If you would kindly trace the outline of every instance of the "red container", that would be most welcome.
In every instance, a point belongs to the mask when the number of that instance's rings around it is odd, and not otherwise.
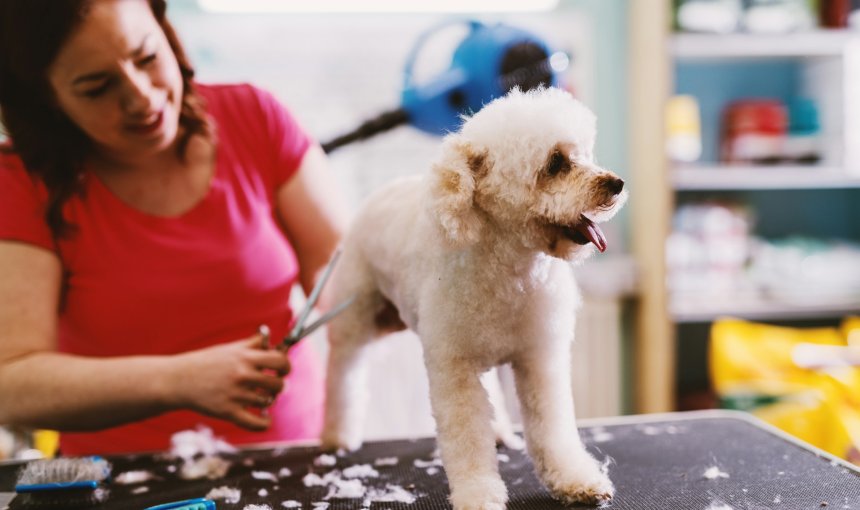
[[[778,162],[782,155],[782,148],[786,135],[788,123],[788,115],[786,107],[780,101],[767,99],[751,99],[733,102],[724,110],[721,145],[721,160],[730,163],[768,164]]]
[[[848,20],[851,9],[851,0],[819,0],[819,16],[821,26],[831,28],[843,28],[848,26]]]

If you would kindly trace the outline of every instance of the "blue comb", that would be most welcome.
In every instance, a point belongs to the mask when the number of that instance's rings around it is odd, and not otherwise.
[[[216,506],[213,501],[205,498],[199,498],[193,499],[168,503],[150,507],[144,510],[215,510]]]

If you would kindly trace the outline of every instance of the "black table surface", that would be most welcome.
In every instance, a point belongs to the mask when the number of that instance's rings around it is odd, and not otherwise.
[[[635,416],[584,422],[578,431],[586,446],[599,460],[607,462],[609,474],[616,487],[616,498],[602,508],[647,510],[682,509],[860,509],[860,469],[812,448],[747,415],[734,412],[708,411]],[[242,497],[237,504],[216,500],[218,509],[243,509],[248,504],[269,505],[273,510],[285,508],[282,503],[288,499],[302,503],[301,510],[313,510],[329,491],[324,487],[305,487],[302,479],[309,471],[320,474],[368,463],[380,473],[378,477],[361,479],[365,487],[382,489],[391,484],[403,486],[418,497],[413,503],[372,502],[371,510],[438,510],[450,508],[445,470],[428,468],[426,463],[433,460],[436,447],[434,438],[369,442],[357,451],[337,457],[335,467],[313,466],[314,459],[322,453],[316,446],[285,445],[248,449],[222,456],[234,463],[222,479],[186,481],[178,478],[175,468],[180,462],[161,455],[147,454],[111,457],[114,476],[129,470],[149,470],[160,478],[137,485],[110,484],[110,498],[97,509],[142,509],[156,504],[204,496],[212,488],[226,486],[241,489]],[[536,478],[526,453],[499,447],[499,469],[509,489],[509,510],[566,508],[551,497]],[[11,492],[19,466],[0,465],[0,492]],[[328,510],[362,509],[362,499],[330,499]],[[274,481],[254,478],[252,471],[264,471],[276,474],[286,466],[293,474]],[[397,457],[397,465],[374,466],[376,459]],[[709,468],[716,468],[721,476],[704,476]],[[14,499],[9,510],[23,507]],[[134,494],[143,485],[148,492]]]

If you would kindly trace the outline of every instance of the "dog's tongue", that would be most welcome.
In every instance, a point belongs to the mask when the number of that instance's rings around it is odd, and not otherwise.
[[[581,215],[579,223],[574,228],[596,246],[600,252],[605,252],[607,245],[606,240],[602,231],[596,224],[584,215]]]

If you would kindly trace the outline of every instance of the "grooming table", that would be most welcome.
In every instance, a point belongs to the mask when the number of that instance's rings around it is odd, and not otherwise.
[[[729,411],[707,411],[634,416],[581,422],[580,435],[590,451],[601,461],[608,460],[608,469],[617,491],[612,503],[602,508],[641,510],[712,509],[860,509],[860,470],[855,466],[807,446],[748,415]],[[432,469],[425,462],[432,461],[436,445],[432,438],[367,443],[361,450],[338,458],[336,467],[315,467],[312,462],[321,452],[315,446],[280,446],[250,449],[221,456],[234,462],[226,477],[216,480],[181,481],[172,470],[180,462],[157,455],[112,456],[113,476],[129,470],[151,470],[163,479],[136,485],[112,485],[109,500],[100,509],[135,510],[165,502],[201,497],[214,487],[227,486],[242,489],[241,501],[232,505],[216,499],[217,509],[241,509],[250,504],[267,504],[274,510],[283,509],[282,502],[292,499],[301,503],[301,510],[314,510],[329,491],[324,487],[305,487],[301,478],[310,471],[320,474],[360,464],[373,464],[377,459],[396,457],[399,463],[392,466],[374,466],[380,477],[361,479],[365,486],[382,489],[389,484],[398,484],[418,496],[414,503],[374,502],[371,509],[441,510],[449,508],[447,480],[441,468]],[[523,452],[499,448],[500,470],[509,490],[509,510],[570,509],[553,500],[534,475],[532,465]],[[12,491],[18,465],[0,465],[0,493]],[[328,510],[361,509],[362,499],[330,499]],[[265,471],[276,474],[286,466],[293,475],[274,481],[254,479],[251,471]],[[132,490],[145,484],[149,492],[133,495]],[[20,508],[13,501],[8,508]]]

